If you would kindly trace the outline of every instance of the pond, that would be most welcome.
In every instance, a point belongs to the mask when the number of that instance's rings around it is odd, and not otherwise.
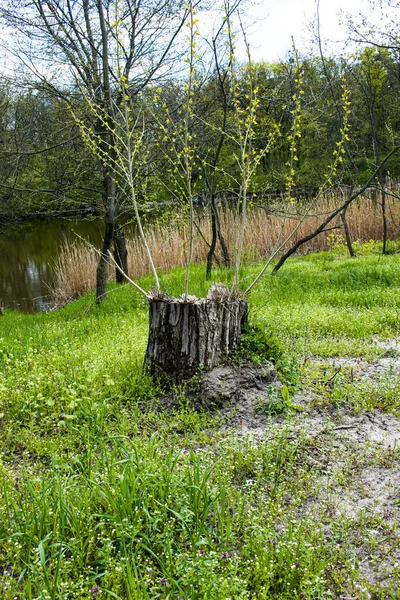
[[[55,262],[60,245],[64,242],[73,242],[79,236],[84,238],[94,245],[99,246],[101,242],[103,230],[103,223],[101,219],[88,220],[76,219],[59,219],[55,220],[39,221],[18,224],[12,224],[3,228],[0,234],[0,302],[2,306],[31,313],[48,309],[51,304],[50,289],[54,282],[54,270]]]

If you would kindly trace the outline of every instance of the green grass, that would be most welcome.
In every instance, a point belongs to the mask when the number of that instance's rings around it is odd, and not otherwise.
[[[356,586],[360,568],[346,541],[356,526],[351,521],[330,523],[329,537],[323,515],[307,508],[319,485],[320,467],[305,460],[315,450],[306,434],[295,439],[284,426],[257,443],[238,439],[221,427],[222,415],[195,410],[183,397],[174,409],[165,409],[160,399],[162,392],[141,370],[147,335],[147,308],[130,287],[111,288],[107,301],[97,308],[91,294],[54,313],[26,315],[6,311],[0,322],[0,596],[6,600],[114,598],[121,599],[171,598],[198,599],[325,599],[343,596],[367,598]],[[380,380],[369,386],[352,381],[348,369],[334,377],[335,386],[326,386],[334,371],[329,359],[338,356],[361,356],[369,361],[383,354],[374,340],[399,336],[400,285],[400,256],[365,255],[351,260],[325,253],[292,260],[275,277],[266,276],[250,299],[250,320],[258,329],[246,348],[257,359],[257,336],[264,334],[281,374],[290,389],[299,385],[299,377],[318,391],[321,407],[342,407],[354,411],[377,408],[389,412],[400,413],[399,382]],[[162,276],[163,285],[172,296],[183,286],[181,268]],[[196,295],[205,295],[207,288],[201,265],[193,268]],[[251,278],[257,267],[243,269],[243,278]],[[395,588],[377,597],[397,598]],[[215,281],[225,281],[226,272],[216,272]],[[310,357],[321,362],[309,365]]]

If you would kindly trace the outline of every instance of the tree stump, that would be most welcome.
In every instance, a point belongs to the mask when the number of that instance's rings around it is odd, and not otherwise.
[[[190,297],[181,299],[155,298],[150,300],[149,314],[149,335],[144,367],[154,378],[158,378],[168,383],[175,383],[190,378],[201,370],[209,370],[220,364],[235,347],[240,343],[242,328],[247,319],[248,303],[246,299],[221,296],[215,292],[217,286],[213,286],[207,298]]]

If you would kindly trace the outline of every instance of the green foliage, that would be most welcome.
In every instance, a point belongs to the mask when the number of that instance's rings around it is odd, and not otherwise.
[[[243,333],[241,345],[237,352],[238,357],[244,360],[248,360],[252,362],[259,363],[266,361],[269,361],[275,364],[284,355],[284,347],[273,335],[269,335],[262,329],[259,326],[248,323],[246,325]]]
[[[256,441],[231,434],[221,427],[223,417],[196,410],[184,403],[168,409],[158,388],[141,371],[147,336],[147,310],[130,288],[119,288],[98,308],[89,295],[56,312],[26,316],[6,310],[0,318],[0,541],[1,597],[10,600],[16,597],[65,600],[110,597],[119,599],[188,598],[193,600],[327,598],[357,595],[358,565],[347,539],[363,527],[361,521],[337,519],[310,509],[321,484],[327,484],[319,462],[309,460],[319,451],[314,438],[293,434],[290,420],[297,411],[291,393],[290,381],[259,401],[259,407],[270,420],[264,436]],[[245,334],[241,360],[273,361],[282,378],[284,364],[289,362],[307,385],[313,382],[320,406],[398,412],[399,387],[394,372],[367,382],[351,379],[351,369],[343,367],[337,374],[330,358],[357,353],[367,360],[383,355],[374,340],[398,335],[400,256],[361,255],[355,260],[344,259],[326,252],[289,261],[286,270],[264,280],[251,298],[252,325]],[[162,278],[172,291],[180,286],[185,271],[177,269]],[[205,290],[201,266],[194,268],[197,290]],[[375,460],[393,464],[397,455],[386,453]],[[320,361],[319,367],[295,360],[312,356]],[[343,467],[343,482],[350,475]]]
[[[256,396],[256,409],[261,412],[271,416],[279,416],[291,411],[303,411],[302,407],[294,404],[291,400],[288,386],[285,383],[281,388],[271,385],[266,396]]]
[[[298,378],[299,374],[295,357],[289,352],[285,346],[272,331],[251,323],[247,323],[245,327],[240,347],[234,352],[232,358],[234,362],[248,361],[259,364],[265,362],[269,362],[274,365],[280,377],[285,383],[291,387],[295,387],[298,383]]]
[[[140,163],[144,160],[151,168],[137,168],[137,188],[140,205],[188,198],[187,182],[193,194],[210,193],[210,180],[216,191],[238,189],[240,179],[234,123],[240,115],[244,127],[247,118],[254,117],[251,130],[254,171],[248,185],[249,192],[284,192],[293,186],[301,193],[312,193],[325,181],[329,170],[347,183],[364,183],[372,169],[395,144],[400,118],[397,99],[399,94],[396,57],[387,49],[365,48],[358,54],[345,58],[326,57],[324,66],[319,58],[305,56],[274,63],[259,62],[247,67],[235,67],[237,99],[228,76],[222,89],[216,72],[212,70],[203,78],[193,70],[193,86],[188,89],[182,79],[169,79],[156,88],[149,88],[132,103],[134,116],[142,115],[149,133],[141,142]],[[0,139],[7,150],[0,159],[0,177],[6,186],[0,196],[0,214],[9,215],[76,209],[100,205],[100,162],[95,160],[79,138],[79,130],[62,101],[39,93],[19,93],[4,84],[0,90]],[[80,125],[93,134],[93,119],[83,97],[78,97],[75,90],[73,105]],[[382,175],[399,176],[400,160],[395,154],[387,164]],[[190,93],[190,114],[198,117],[188,124],[186,144],[183,136],[186,96]],[[189,146],[196,156],[186,182],[182,170]],[[119,94],[130,103],[129,82],[121,77]],[[215,169],[212,162],[222,134],[224,141]],[[117,200],[122,204],[131,204],[131,199],[122,191]],[[156,131],[155,123],[162,123],[161,139]],[[150,113],[146,113],[146,105],[152,105]],[[348,165],[347,150],[352,156]]]
[[[99,195],[101,188],[99,181],[99,171],[90,155],[85,152],[82,144],[78,138],[79,134],[64,103],[53,96],[48,97],[44,92],[19,92],[3,85],[0,90],[0,141],[4,150],[0,157],[0,182],[6,186],[0,190],[0,216],[13,217],[20,215],[77,210],[90,207],[100,208]]]
[[[382,255],[383,245],[382,241],[381,241],[371,239],[362,243],[358,240],[356,240],[352,243],[355,254],[362,254],[367,255],[373,253]],[[348,256],[348,249],[342,234],[332,234],[328,238],[329,246],[336,255],[341,256]],[[399,252],[400,248],[400,244],[398,240],[387,240],[386,254],[394,254]]]

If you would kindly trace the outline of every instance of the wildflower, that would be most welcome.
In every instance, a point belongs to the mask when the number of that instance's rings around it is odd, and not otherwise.
[[[167,584],[167,580],[165,579],[161,579],[160,583],[162,586],[166,586]]]
[[[225,552],[227,551],[223,552],[221,555],[221,558],[229,558],[230,555],[229,552]]]
[[[200,549],[199,551],[199,555],[202,556],[206,555],[205,554],[205,550],[204,549]]]
[[[99,586],[95,585],[97,586],[92,587],[91,590],[92,596],[98,596],[100,592],[100,590]]]

